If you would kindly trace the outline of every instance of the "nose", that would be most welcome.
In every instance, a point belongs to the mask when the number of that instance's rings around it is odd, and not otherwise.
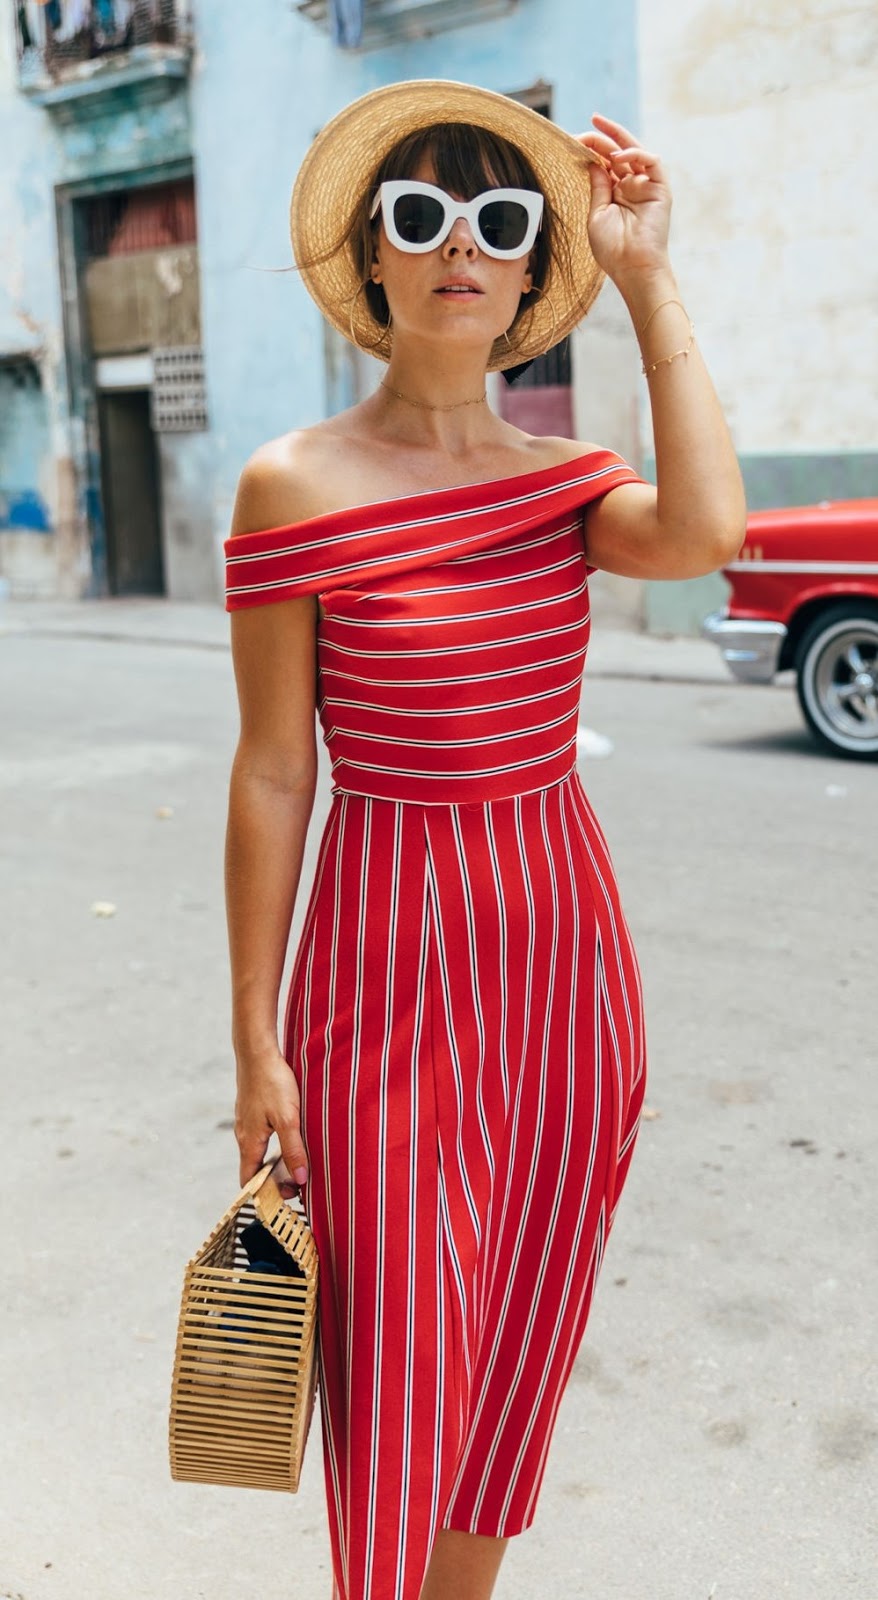
[[[462,256],[469,260],[475,259],[478,254],[478,248],[469,225],[464,217],[456,217],[451,229],[442,246],[443,259],[452,260]]]

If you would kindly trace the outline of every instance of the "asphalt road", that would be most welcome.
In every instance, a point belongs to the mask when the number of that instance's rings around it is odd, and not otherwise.
[[[611,843],[644,973],[651,1049],[650,1102],[584,1345],[562,1406],[534,1528],[510,1543],[496,1600],[875,1600],[878,1595],[874,1265],[876,806],[878,771],[815,754],[788,689],[595,677],[585,692],[584,720],[614,741],[613,755],[584,763],[583,777]],[[0,635],[0,889],[3,906],[2,1007],[3,1259],[0,1600],[239,1600],[243,1593],[330,1600],[329,1562],[317,1420],[297,1498],[171,1484],[166,1463],[167,1397],[183,1265],[236,1191],[221,864],[226,777],[236,729],[229,657],[220,649],[10,631]]]

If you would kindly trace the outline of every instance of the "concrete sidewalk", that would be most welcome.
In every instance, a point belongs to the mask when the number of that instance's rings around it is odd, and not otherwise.
[[[0,634],[23,633],[46,637],[77,637],[216,650],[229,648],[229,617],[219,604],[189,603],[157,599],[109,599],[70,601],[7,601],[0,606]],[[599,618],[594,623],[588,658],[588,674],[593,677],[692,683],[733,684],[714,645],[693,637],[661,637],[614,627],[602,627]]]

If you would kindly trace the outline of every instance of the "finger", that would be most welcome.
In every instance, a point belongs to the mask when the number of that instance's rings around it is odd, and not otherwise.
[[[608,131],[618,144],[629,146],[638,144],[637,136],[621,124],[596,112],[591,119],[597,128]]]
[[[587,145],[594,151],[608,154],[617,148],[617,142],[606,135],[596,131],[590,131],[577,136],[580,142]]]
[[[289,1173],[296,1184],[300,1186],[307,1182],[309,1171],[307,1153],[301,1135],[298,1119],[289,1118],[275,1128],[281,1144],[282,1156]]]
[[[640,166],[644,168],[653,169],[661,165],[660,158],[654,153],[639,147],[635,146],[616,150],[610,154],[609,159],[613,164],[626,164],[630,166]]]
[[[239,1168],[240,1172],[240,1181],[243,1186],[257,1173],[264,1164],[264,1160],[270,1137],[270,1131],[263,1136],[239,1136],[238,1140],[240,1156]]]
[[[609,204],[612,199],[614,184],[614,175],[602,164],[594,166],[590,174],[591,193],[590,202],[590,214],[594,214],[598,209]]]
[[[645,174],[630,174],[620,179],[614,189],[614,198],[624,203],[637,203],[649,199],[651,194],[655,193],[651,179]]]
[[[293,1198],[298,1191],[299,1186],[292,1177],[285,1161],[282,1156],[277,1161],[272,1172],[272,1176],[282,1196],[287,1199]]]
[[[587,133],[575,137],[584,148],[594,164],[606,168],[608,164],[608,152],[599,148],[597,142],[598,136]]]

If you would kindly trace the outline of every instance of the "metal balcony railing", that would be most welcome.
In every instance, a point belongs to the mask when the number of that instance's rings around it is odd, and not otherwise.
[[[375,49],[397,41],[423,39],[450,29],[503,17],[514,11],[520,0],[362,0],[359,6],[347,0],[292,0],[293,8],[331,35],[342,48]]]
[[[59,80],[72,70],[82,70],[82,64],[130,52],[140,46],[185,46],[191,42],[191,21],[188,0],[13,0],[20,82],[23,87],[48,79]]]

